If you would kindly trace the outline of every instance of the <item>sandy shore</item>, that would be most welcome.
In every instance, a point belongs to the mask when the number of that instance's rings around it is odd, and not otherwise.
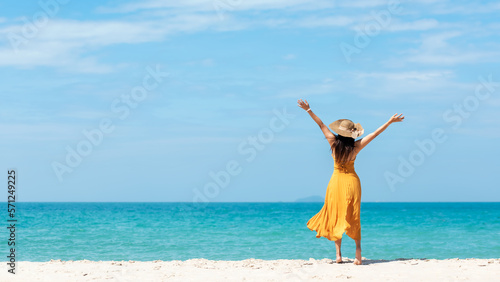
[[[151,261],[147,262],[135,261],[66,261],[54,260],[47,262],[17,262],[17,275],[8,274],[5,261],[4,268],[0,275],[0,281],[151,281],[327,281],[338,280],[363,281],[499,281],[500,273],[500,259],[448,259],[444,260],[424,259],[403,259],[387,261],[381,260],[365,260],[363,265],[357,266],[352,264],[352,259],[344,258],[345,264],[336,264],[331,259],[314,260],[271,260],[249,259],[238,261],[214,261],[203,259],[194,259],[183,261]]]

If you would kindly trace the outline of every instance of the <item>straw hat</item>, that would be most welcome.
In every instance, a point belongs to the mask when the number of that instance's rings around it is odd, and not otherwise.
[[[333,131],[342,136],[347,137],[356,138],[360,136],[364,133],[364,129],[363,128],[359,123],[355,124],[355,123],[348,119],[339,119],[330,124],[329,126]]]

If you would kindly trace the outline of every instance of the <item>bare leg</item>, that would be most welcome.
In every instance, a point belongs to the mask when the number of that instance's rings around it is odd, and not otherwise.
[[[342,263],[341,247],[342,239],[341,237],[339,240],[335,241],[336,251],[336,262],[338,263]]]
[[[360,240],[355,240],[356,246],[356,253],[355,257],[354,264],[359,265],[363,264],[362,263],[361,249],[361,245]]]

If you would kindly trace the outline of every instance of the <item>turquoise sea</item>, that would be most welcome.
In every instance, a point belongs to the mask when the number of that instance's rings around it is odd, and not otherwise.
[[[17,204],[16,217],[16,261],[47,261],[52,259],[71,260],[185,260],[193,258],[204,258],[214,260],[240,260],[251,258],[270,260],[275,259],[310,259],[335,258],[334,242],[315,237],[316,233],[306,228],[306,222],[320,210],[323,203],[211,203],[205,204],[175,203],[43,203],[22,202]],[[422,258],[500,258],[500,203],[362,203],[361,214],[363,256],[369,259]],[[344,234],[343,247],[343,256],[354,258],[354,241]],[[6,261],[8,232],[6,214],[0,234],[4,252],[2,261]]]

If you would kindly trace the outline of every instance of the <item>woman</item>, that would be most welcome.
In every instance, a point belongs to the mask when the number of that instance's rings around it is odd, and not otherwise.
[[[313,113],[308,104],[307,100],[303,101],[299,98],[298,106],[307,111],[312,118],[319,126],[329,143],[334,161],[334,170],[326,191],[325,202],[321,210],[307,222],[307,227],[311,230],[317,232],[316,238],[325,237],[331,241],[335,241],[336,249],[336,263],[342,263],[341,248],[342,236],[344,232],[351,238],[355,240],[356,246],[356,251],[354,264],[358,265],[362,264],[361,247],[360,243],[361,237],[360,214],[361,192],[361,187],[359,178],[354,169],[354,162],[358,153],[370,142],[387,128],[392,122],[402,122],[405,116],[395,114],[387,122],[372,133],[359,140],[354,140],[365,132],[359,123],[355,124],[351,121],[347,119],[340,119],[328,125],[337,135],[333,134],[319,118]]]

